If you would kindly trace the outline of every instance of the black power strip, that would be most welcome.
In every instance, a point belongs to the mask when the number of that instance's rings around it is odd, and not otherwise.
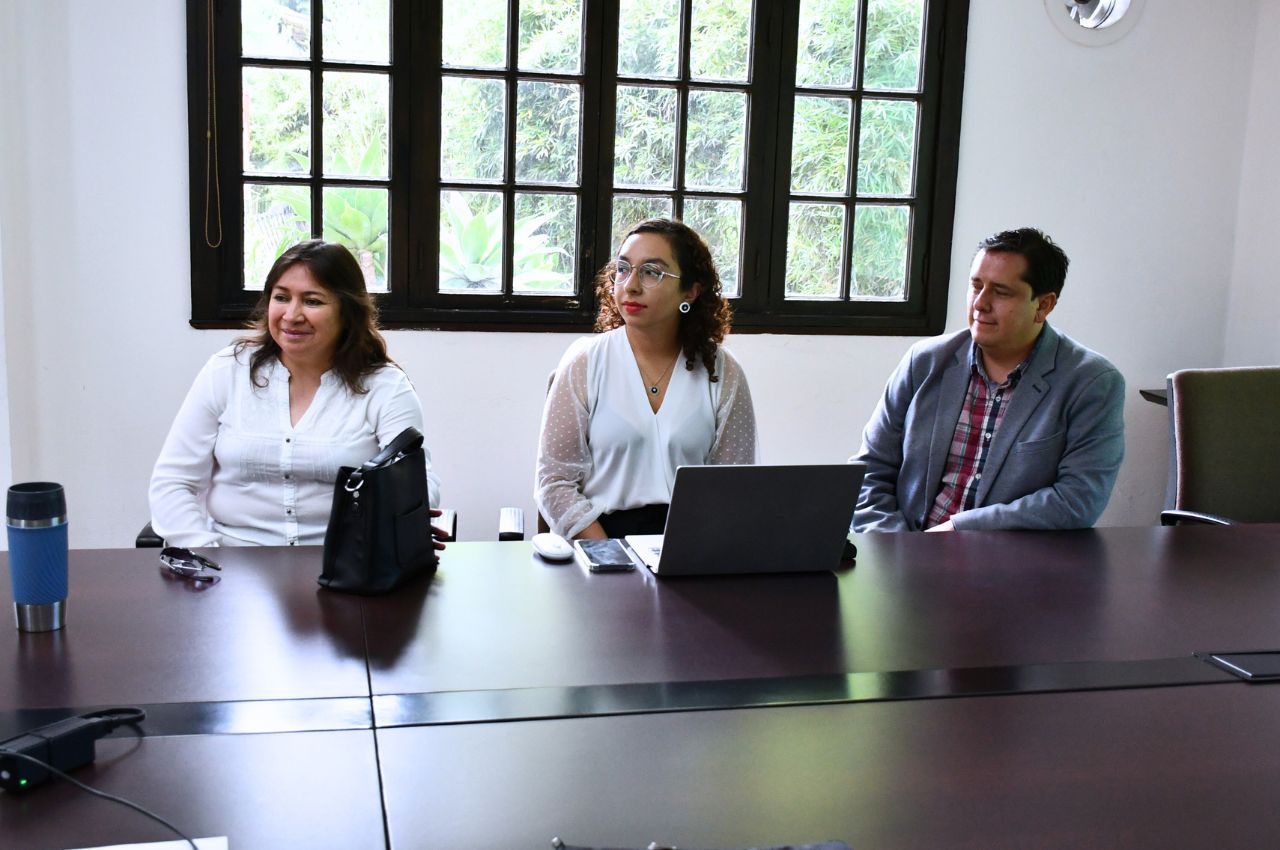
[[[95,761],[95,741],[121,725],[139,723],[146,715],[140,709],[114,709],[109,711],[70,718],[42,726],[0,743],[0,789],[10,793],[19,793],[31,790],[47,781],[52,775],[46,766],[65,773]],[[14,754],[28,757],[18,759]]]

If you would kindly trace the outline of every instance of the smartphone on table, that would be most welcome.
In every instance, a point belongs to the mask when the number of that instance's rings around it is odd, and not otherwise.
[[[1209,662],[1245,680],[1255,682],[1280,680],[1280,651],[1246,651],[1242,652],[1206,654]]]
[[[580,539],[573,541],[577,561],[592,572],[609,572],[630,570],[635,568],[635,563],[627,547],[619,539],[587,540]]]

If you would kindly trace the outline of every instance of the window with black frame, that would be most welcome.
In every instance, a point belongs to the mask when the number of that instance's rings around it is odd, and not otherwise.
[[[319,236],[351,247],[390,327],[585,329],[596,315],[592,280],[630,224],[653,215],[681,217],[705,235],[715,257],[741,331],[925,334],[940,331],[945,312],[968,3],[963,0],[755,0],[438,0],[188,0],[193,325],[230,326],[246,318],[273,258],[297,240]]]

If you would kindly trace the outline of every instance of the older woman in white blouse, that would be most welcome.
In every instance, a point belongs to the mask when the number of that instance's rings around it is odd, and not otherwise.
[[[313,239],[290,248],[275,262],[265,282],[254,333],[215,354],[201,370],[174,421],[154,469],[149,492],[153,529],[171,545],[192,547],[226,545],[317,545],[323,543],[339,467],[361,465],[410,425],[423,431],[423,413],[418,397],[402,370],[390,361],[358,263],[344,246]],[[439,505],[439,485],[427,456],[429,505]]]
[[[751,396],[742,368],[721,345],[729,326],[730,313],[709,250],[699,235],[681,222],[653,218],[629,231],[616,258],[596,278],[600,308],[596,335],[576,341],[561,359],[548,394],[540,434],[535,497],[540,512],[554,531],[565,537],[598,538],[662,532],[677,466],[683,465],[755,463],[757,452],[756,426]]]

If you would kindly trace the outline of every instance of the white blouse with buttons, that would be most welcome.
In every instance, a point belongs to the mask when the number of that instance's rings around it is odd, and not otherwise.
[[[267,386],[254,387],[249,375],[250,347],[236,356],[232,346],[215,354],[201,370],[176,417],[154,468],[149,493],[153,529],[171,545],[191,547],[226,545],[322,545],[339,467],[357,466],[372,457],[408,425],[423,430],[422,406],[406,375],[397,367],[386,365],[364,379],[365,394],[352,394],[334,371],[326,372],[309,408],[295,426],[290,421],[288,372],[276,359],[263,366],[258,376]],[[439,482],[432,471],[427,451],[427,474],[430,505],[439,505]]]
[[[669,502],[677,466],[684,465],[756,463],[757,453],[756,425],[750,391],[742,368],[723,347],[718,350],[715,369],[719,380],[712,383],[701,361],[690,371],[682,354],[677,362],[658,412],[651,409],[648,391],[623,328],[576,340],[561,360],[548,393],[542,421],[534,496],[541,514],[556,533],[572,538],[604,513]]]

